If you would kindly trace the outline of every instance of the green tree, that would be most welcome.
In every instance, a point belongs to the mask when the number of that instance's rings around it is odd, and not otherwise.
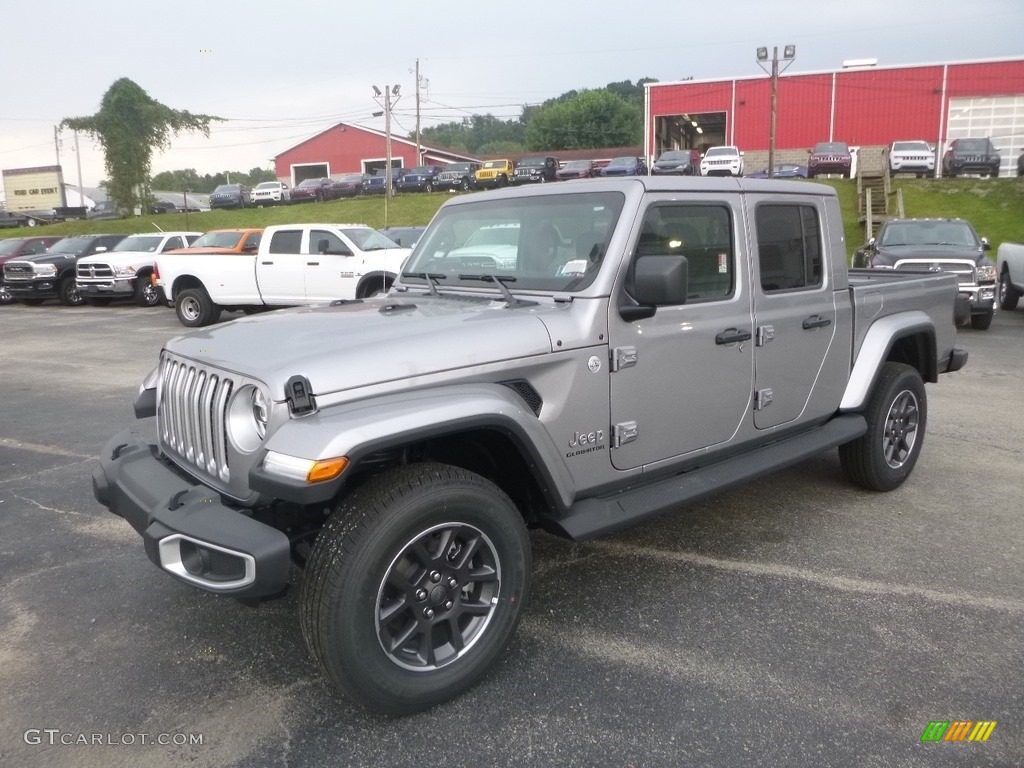
[[[154,151],[166,149],[172,137],[182,132],[200,132],[208,137],[210,123],[223,118],[173,109],[153,99],[145,90],[128,78],[121,78],[113,83],[103,96],[99,111],[94,115],[63,119],[60,126],[86,133],[96,139],[103,148],[106,168],[109,178],[108,193],[118,206],[130,209],[147,202],[152,155]]]
[[[643,111],[641,107],[606,89],[582,90],[570,99],[547,104],[534,112],[526,128],[526,145],[531,150],[548,150],[593,148],[638,145],[643,139]]]

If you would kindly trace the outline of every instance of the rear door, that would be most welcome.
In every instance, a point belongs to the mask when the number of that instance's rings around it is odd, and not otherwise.
[[[848,302],[838,303],[827,266],[825,197],[787,195],[781,199],[750,197],[755,242],[754,281],[755,350],[754,425],[761,430],[816,420],[834,411],[836,404],[835,392],[843,392],[849,357],[849,338],[837,339],[837,328],[848,328],[851,322],[847,308],[840,311],[837,306],[848,307]],[[832,254],[834,258],[845,259],[845,254]]]
[[[260,293],[265,303],[278,305],[301,304],[305,299],[305,275],[307,255],[303,253],[303,227],[276,230],[271,235],[267,250],[256,257],[256,275]]]

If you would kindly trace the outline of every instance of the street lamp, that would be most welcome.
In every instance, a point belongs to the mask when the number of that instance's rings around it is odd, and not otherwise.
[[[768,47],[760,47],[756,49],[757,64],[771,76],[770,129],[769,135],[768,178],[774,177],[774,155],[776,131],[777,101],[778,80],[780,72],[778,50],[777,46],[772,48],[771,65],[770,73],[764,64],[769,61]],[[785,45],[783,52],[783,59],[784,65],[781,71],[785,71],[792,63],[795,58],[796,45]]]
[[[374,93],[374,100],[383,107],[383,112],[385,119],[386,149],[385,188],[385,195],[387,199],[393,198],[392,178],[393,174],[392,165],[391,122],[392,104],[397,102],[400,89],[400,85],[391,86],[385,85],[383,91],[376,85],[372,86]],[[379,101],[382,94],[384,98],[383,104]],[[392,96],[396,97],[392,103]],[[380,113],[374,113],[375,116]]]

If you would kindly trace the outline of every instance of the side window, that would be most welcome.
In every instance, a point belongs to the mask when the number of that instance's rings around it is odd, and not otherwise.
[[[190,246],[198,239],[200,235],[189,235],[184,239],[186,240],[185,245]]]
[[[646,211],[635,255],[663,256],[681,254],[687,258],[687,304],[726,299],[733,295],[735,282],[735,263],[730,210],[722,205],[688,205],[666,204],[653,206]]]
[[[302,230],[279,230],[272,235],[269,249],[269,253],[274,254],[299,254],[301,248]]]
[[[758,206],[756,213],[757,240],[759,245],[758,256],[761,287],[766,293],[820,287],[823,281],[821,232],[817,210],[811,205],[786,205],[766,204]]]
[[[252,233],[247,236],[243,245],[243,250],[254,250],[258,248],[260,240],[260,233]]]
[[[337,235],[329,231],[317,230],[312,230],[310,234],[310,247],[309,249],[311,253],[322,253],[326,251],[334,252],[351,250]]]
[[[175,236],[173,237],[167,238],[160,251],[161,252],[182,247],[182,241],[180,236]]]

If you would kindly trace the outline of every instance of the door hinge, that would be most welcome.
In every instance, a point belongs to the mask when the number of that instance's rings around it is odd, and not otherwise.
[[[618,371],[622,369],[636,366],[638,361],[638,352],[636,347],[630,346],[618,347],[611,350],[611,357],[610,364],[612,372]]]
[[[617,448],[634,441],[638,438],[638,426],[636,421],[627,421],[612,426],[612,447]]]
[[[773,325],[765,325],[763,326],[759,326],[757,330],[757,346],[763,346],[768,342],[773,340],[775,336],[775,330]]]
[[[770,405],[773,400],[773,391],[769,388],[759,390],[755,393],[754,402],[754,410],[761,410]]]

